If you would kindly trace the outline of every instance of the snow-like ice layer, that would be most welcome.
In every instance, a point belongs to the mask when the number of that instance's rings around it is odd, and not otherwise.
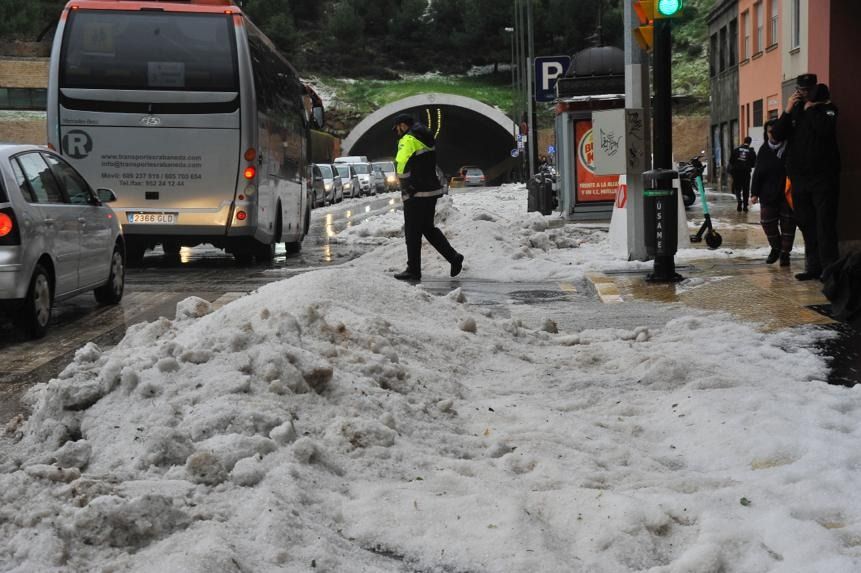
[[[662,328],[600,329],[587,324],[567,333],[546,322],[524,324],[473,309],[460,291],[439,298],[378,272],[403,244],[392,238],[354,268],[319,270],[271,285],[215,311],[194,297],[179,304],[177,319],[135,325],[113,350],[87,344],[58,378],[30,393],[33,410],[18,442],[0,457],[0,570],[221,571],[649,571],[656,572],[857,571],[861,568],[860,391],[825,385],[827,368],[813,345],[822,334],[812,328],[767,334],[728,316],[699,314],[672,320]],[[440,207],[441,223],[470,261],[465,274],[505,277],[558,277],[601,266],[602,231],[582,227],[548,228],[546,219],[517,213],[515,188],[447,198]],[[399,223],[391,214],[352,228],[343,240],[364,224],[384,230]],[[427,254],[427,270],[447,270],[436,254]],[[522,258],[504,250],[516,244],[524,249]]]

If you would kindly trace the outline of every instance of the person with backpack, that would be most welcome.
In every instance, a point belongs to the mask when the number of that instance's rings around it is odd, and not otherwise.
[[[748,206],[750,193],[751,175],[751,171],[756,163],[756,153],[751,146],[752,139],[748,136],[744,140],[743,144],[735,148],[731,154],[729,161],[729,171],[732,177],[732,188],[737,200],[737,211],[748,211]]]
[[[396,170],[401,184],[404,216],[404,231],[407,250],[407,268],[393,277],[399,280],[412,281],[421,281],[421,240],[423,236],[450,264],[450,276],[455,277],[462,271],[464,256],[453,248],[440,229],[435,226],[434,219],[437,199],[445,193],[437,174],[434,136],[426,126],[415,121],[413,117],[407,114],[400,114],[395,117],[393,128],[399,138],[396,159]]]

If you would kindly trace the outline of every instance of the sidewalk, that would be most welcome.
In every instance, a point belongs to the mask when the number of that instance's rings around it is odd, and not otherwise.
[[[797,230],[790,268],[763,263],[769,247],[759,223],[759,206],[752,206],[749,212],[737,212],[735,198],[730,193],[709,193],[709,203],[715,229],[722,235],[723,243],[715,252],[727,255],[716,258],[704,243],[693,244],[676,258],[677,270],[686,280],[673,284],[651,284],[644,280],[649,271],[611,271],[588,273],[587,278],[592,289],[605,304],[616,304],[637,301],[676,303],[705,310],[726,312],[743,320],[759,323],[763,331],[778,331],[807,325],[822,326],[834,331],[836,336],[820,345],[821,354],[830,358],[829,383],[850,386],[861,383],[861,334],[849,325],[836,321],[829,316],[830,303],[822,293],[822,283],[818,281],[797,281],[793,275],[804,270],[804,246],[801,232]],[[702,221],[702,210],[699,201],[687,211],[690,233],[695,233]]]

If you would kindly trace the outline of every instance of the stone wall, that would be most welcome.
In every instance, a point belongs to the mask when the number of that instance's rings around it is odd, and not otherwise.
[[[0,57],[0,87],[7,88],[47,88],[49,71],[49,59],[43,58]]]

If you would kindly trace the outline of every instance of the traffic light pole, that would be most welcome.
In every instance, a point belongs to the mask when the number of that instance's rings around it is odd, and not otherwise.
[[[683,279],[675,270],[674,256],[676,251],[678,210],[678,199],[673,189],[673,180],[677,175],[672,169],[672,111],[671,106],[672,74],[671,70],[672,46],[671,19],[657,19],[654,23],[654,87],[655,91],[653,120],[654,124],[654,170],[646,174],[649,182],[645,194],[650,202],[647,211],[655,217],[649,217],[649,226],[654,225],[653,234],[648,239],[654,239],[653,247],[655,251],[653,272],[646,279],[651,282],[676,282]]]

